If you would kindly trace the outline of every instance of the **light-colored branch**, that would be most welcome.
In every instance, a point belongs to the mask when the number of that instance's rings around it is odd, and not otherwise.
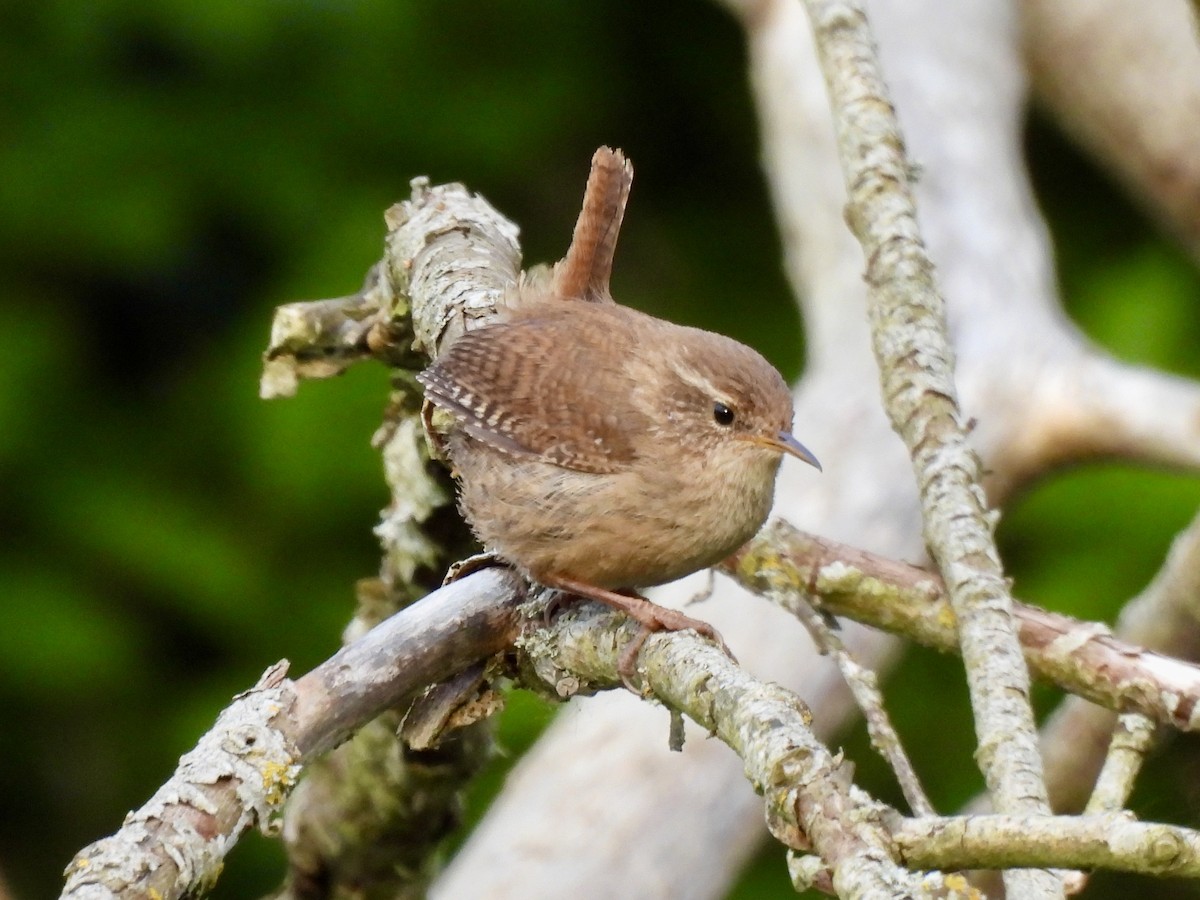
[[[479,321],[496,309],[520,265],[515,226],[481,198],[457,184],[431,187],[426,179],[415,179],[410,199],[393,207],[386,216],[389,229],[384,258],[372,268],[362,291],[340,300],[287,304],[276,311],[264,367],[263,394],[270,397],[294,392],[299,379],[334,375],[352,362],[372,356],[392,367],[394,386],[383,424],[372,441],[382,454],[391,501],[375,531],[384,549],[380,579],[365,591],[360,584],[360,610],[346,632],[347,639],[363,634],[379,620],[427,591],[430,572],[441,572],[454,556],[470,551],[465,525],[457,542],[448,528],[431,538],[425,523],[453,497],[446,473],[431,467],[420,416],[421,392],[410,371],[428,362],[417,350],[436,351],[439,341],[459,334],[469,316]],[[284,896],[301,899],[348,886],[374,893],[424,892],[441,837],[458,822],[458,791],[490,755],[486,721],[459,732],[441,751],[436,766],[426,762],[413,772],[398,727],[403,708],[389,711],[309,769],[285,813],[284,837],[290,865]]]
[[[1119,812],[1125,808],[1147,754],[1152,749],[1156,734],[1156,724],[1146,716],[1136,713],[1120,715],[1110,743],[1108,753],[1092,794],[1084,811],[1084,815],[1098,815]]]
[[[442,589],[391,618],[293,683],[285,679],[286,663],[272,668],[255,688],[238,697],[222,714],[215,725],[181,761],[175,773],[143,807],[129,815],[120,831],[81,850],[69,865],[63,897],[182,897],[207,890],[219,874],[224,856],[249,827],[269,828],[295,783],[300,764],[337,745],[362,724],[419,690],[511,645],[519,629],[520,580],[504,570],[486,570]]]
[[[1165,824],[1142,823],[1125,814],[1071,817],[1024,817],[992,815],[906,819],[893,825],[892,834],[906,863],[915,868],[964,869],[1002,869],[1015,866],[1028,867],[1068,866],[1074,868],[1103,868],[1162,877],[1200,877],[1200,832]]]
[[[943,306],[916,222],[916,208],[908,184],[911,169],[878,65],[864,11],[854,0],[807,0],[819,52],[831,98],[848,193],[847,217],[866,254],[873,341],[882,376],[885,408],[912,455],[923,504],[926,541],[943,574],[959,624],[959,635],[978,736],[978,760],[998,809],[1009,814],[1049,812],[1029,694],[1029,680],[1011,616],[1012,602],[992,536],[992,520],[981,488],[978,458],[970,448],[958,402]],[[1062,895],[1053,877],[1014,875],[1009,887],[1023,896]]]
[[[1012,382],[988,386],[984,399],[994,410],[1019,406],[1022,412],[1020,433],[1014,437],[987,480],[989,495],[1001,499],[1046,471],[1077,462],[1114,459],[1155,466],[1200,470],[1200,386],[1193,380],[1117,361],[1068,333],[1059,353],[1026,371],[1017,358],[1011,368]]]
[[[83,848],[67,867],[63,898],[136,898],[156,896],[170,898],[206,893],[214,884],[231,841],[255,825],[266,830],[296,781],[301,752],[281,721],[294,715],[296,698],[292,683],[286,680],[287,663],[280,663],[268,670],[256,686],[238,697],[222,712],[215,725],[180,762],[173,776],[139,809],[128,814],[119,832]]]
[[[1158,728],[1152,720],[1139,713],[1128,713],[1118,717],[1103,764],[1084,812],[1084,816],[1101,816],[1121,813],[1125,808],[1132,793],[1137,777],[1156,742]],[[1080,894],[1085,888],[1089,877],[1088,873],[1077,870],[1063,875],[1071,895]]]
[[[877,808],[851,794],[849,772],[810,731],[811,715],[798,697],[776,685],[754,679],[710,643],[688,633],[651,636],[641,652],[641,671],[651,694],[672,709],[680,710],[728,745],[740,756],[747,776],[766,801],[768,821],[777,837],[792,847],[814,847],[833,872],[832,883],[839,896],[847,898],[923,896],[918,877],[895,866]],[[593,605],[576,612],[550,632],[538,632],[522,642],[539,677],[561,694],[581,683],[617,684],[618,647],[633,637],[635,623],[625,623],[621,640],[614,640],[614,624],[624,619]]]
[[[364,720],[428,685],[447,678],[479,660],[508,648],[520,632],[522,621],[517,609],[524,592],[523,580],[507,569],[489,567],[442,588],[396,614],[296,681],[296,723],[293,737],[302,754],[320,753],[340,743]]]
[[[265,399],[294,396],[300,380],[334,377],[352,364],[368,357],[373,352],[367,337],[382,320],[381,311],[389,307],[386,284],[381,281],[379,267],[373,267],[367,276],[363,288],[354,294],[334,299],[290,303],[277,308],[273,318],[270,338],[264,356],[264,367],[260,382],[260,396]]]
[[[435,357],[441,347],[471,327],[494,320],[512,286],[518,282],[521,258],[516,225],[496,211],[482,196],[471,193],[460,184],[430,186],[426,178],[413,179],[411,200],[393,206],[385,217],[389,230],[383,262],[396,304],[391,316],[401,320],[410,312],[415,339],[412,347],[429,358]]]
[[[776,520],[723,565],[724,571],[795,614],[811,588],[824,610],[901,635],[944,652],[957,651],[956,620],[939,575],[797,530],[782,520]],[[1083,698],[1081,707],[1137,711],[1181,731],[1200,731],[1200,666],[1144,649],[1136,643],[1116,639],[1103,627],[1017,602],[1014,611],[1026,660],[1037,675]],[[1195,633],[1197,627],[1183,622],[1175,634]],[[1068,745],[1078,754],[1078,743]]]

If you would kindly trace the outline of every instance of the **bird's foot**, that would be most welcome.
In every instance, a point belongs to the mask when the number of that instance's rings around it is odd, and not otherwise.
[[[735,663],[736,659],[717,630],[710,624],[673,609],[656,604],[634,591],[619,592],[597,587],[572,579],[553,576],[538,576],[537,580],[544,585],[582,597],[595,600],[625,613],[641,624],[638,634],[623,648],[618,660],[618,673],[626,687],[634,693],[641,694],[641,689],[634,684],[639,654],[647,638],[654,632],[693,630],[717,644]],[[561,605],[561,599],[555,606]]]

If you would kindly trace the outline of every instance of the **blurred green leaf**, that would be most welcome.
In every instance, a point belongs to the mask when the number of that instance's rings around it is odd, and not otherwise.
[[[1114,466],[1085,466],[1054,476],[1006,510],[999,533],[1003,554],[1015,581],[1015,595],[1034,604],[1079,617],[1112,621],[1120,607],[1143,589],[1163,563],[1172,538],[1200,511],[1200,478]]]
[[[56,696],[69,695],[78,700],[99,700],[117,689],[122,680],[136,673],[131,663],[144,636],[137,624],[112,615],[97,596],[89,594],[75,572],[31,564],[6,554],[0,557],[0,583],[3,597],[0,601],[0,633],[8,636],[5,652],[0,654],[0,695],[20,694],[24,701],[51,702]]]
[[[1082,278],[1082,285],[1073,307],[1078,321],[1089,335],[1125,360],[1153,365],[1192,376],[1200,375],[1200,357],[1196,341],[1200,333],[1200,274],[1178,251],[1159,242],[1145,242],[1133,252],[1097,266]]]
[[[237,533],[214,510],[192,505],[167,486],[134,471],[90,471],[85,475],[68,472],[47,491],[44,509],[65,542],[74,545],[97,569],[123,581],[133,581],[150,596],[178,596],[186,609],[193,610],[216,626],[239,627],[260,613],[253,599],[262,592],[262,570],[255,558],[258,549],[253,534]]]
[[[6,351],[0,355],[0,472],[21,460],[38,454],[40,449],[33,442],[45,439],[45,418],[56,410],[61,412],[67,385],[74,375],[74,361],[79,349],[73,324],[61,310],[57,309],[51,296],[20,296],[9,294],[9,305],[0,304],[0,334],[5,335]],[[29,414],[32,398],[36,398],[44,412],[42,416]]]

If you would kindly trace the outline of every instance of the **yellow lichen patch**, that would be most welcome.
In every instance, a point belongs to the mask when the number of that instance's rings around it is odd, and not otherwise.
[[[952,630],[957,630],[957,618],[952,608],[949,603],[942,603],[938,605],[936,616],[938,623],[943,627]]]
[[[755,584],[777,590],[799,590],[804,586],[798,570],[786,556],[778,551],[776,543],[765,534],[749,544],[738,559],[737,572],[739,579],[748,584]]]
[[[954,896],[960,897],[964,900],[975,900],[984,896],[979,890],[971,885],[967,878],[958,873],[948,873],[942,878],[942,883],[947,890],[954,892]]]
[[[296,778],[297,766],[272,761],[267,763],[262,769],[263,786],[266,793],[265,799],[270,806],[275,807],[283,803],[295,782]]]

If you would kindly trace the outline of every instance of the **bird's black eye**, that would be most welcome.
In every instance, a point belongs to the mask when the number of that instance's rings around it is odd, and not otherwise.
[[[726,405],[718,401],[714,403],[713,410],[713,416],[716,423],[722,426],[729,426],[733,424],[735,419],[735,413]]]

